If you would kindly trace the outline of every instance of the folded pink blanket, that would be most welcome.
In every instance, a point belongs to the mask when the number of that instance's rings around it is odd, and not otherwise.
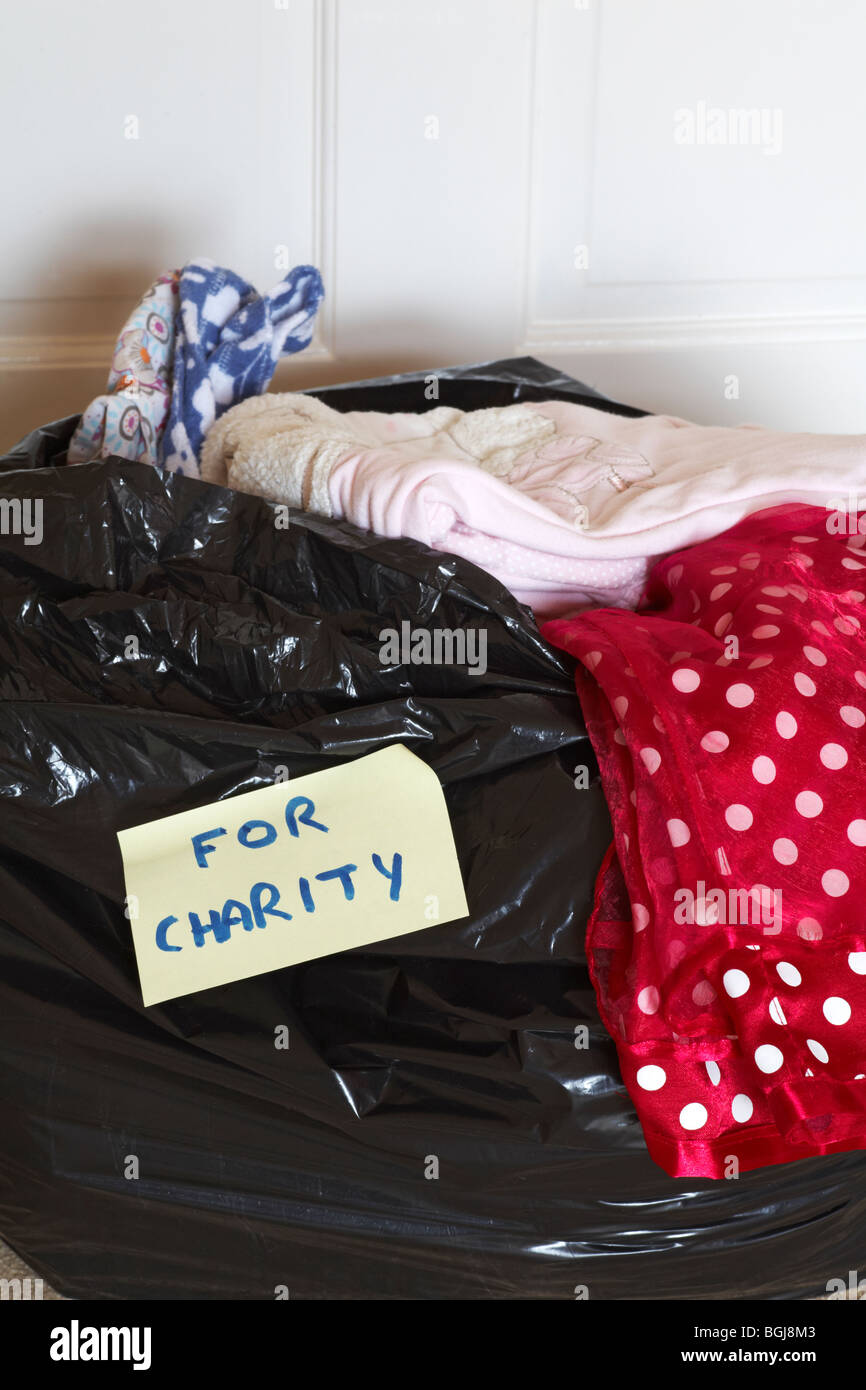
[[[335,411],[310,395],[276,394],[252,398],[229,410],[211,429],[202,451],[202,478],[328,516],[342,517],[385,536],[411,536],[440,551],[461,555],[495,575],[541,618],[562,615],[590,605],[636,606],[652,558],[715,535],[754,511],[785,500],[832,507],[866,477],[866,436],[785,434],[754,427],[706,427],[668,416],[626,418],[592,408],[554,401],[465,412],[441,406],[422,414]]]

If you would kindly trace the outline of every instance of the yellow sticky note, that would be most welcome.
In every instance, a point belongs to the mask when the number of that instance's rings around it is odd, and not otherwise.
[[[311,959],[389,939],[469,915],[444,796],[434,771],[400,744],[348,763],[119,832],[129,911],[144,1003],[152,1004]]]

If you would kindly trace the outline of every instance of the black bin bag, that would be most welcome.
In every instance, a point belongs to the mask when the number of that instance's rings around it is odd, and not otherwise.
[[[858,1153],[807,1160],[722,1181],[668,1178],[650,1159],[596,1007],[583,953],[586,921],[611,826],[565,658],[543,643],[529,614],[496,581],[464,561],[301,513],[277,530],[271,503],[117,459],[64,467],[73,418],[35,431],[0,466],[0,786],[0,1235],[66,1296],[105,1299],[478,1299],[799,1298],[818,1295],[866,1257],[866,1157]],[[125,905],[118,830],[270,784],[282,766],[294,777],[332,766],[400,741],[437,771],[449,809],[471,916],[407,936],[143,1008]],[[440,403],[475,408],[555,395],[630,413],[532,359],[434,373],[394,378],[317,392],[337,408],[424,409]],[[488,637],[485,675],[452,666],[383,666],[378,633],[407,619],[416,627],[483,627]],[[16,502],[41,501],[42,542],[16,532]],[[590,787],[575,786],[575,767],[590,768]]]

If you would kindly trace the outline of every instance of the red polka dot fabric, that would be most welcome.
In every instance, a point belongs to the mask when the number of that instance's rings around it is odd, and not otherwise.
[[[617,1045],[622,1071],[654,1159],[670,1174],[727,1178],[749,1168],[866,1146],[866,552],[856,519],[810,507],[786,506],[756,514],[717,538],[665,558],[654,567],[642,611],[596,610],[545,624],[546,640],[578,657],[577,690],[609,803],[615,838],[599,877],[588,941],[589,961],[603,1019]]]

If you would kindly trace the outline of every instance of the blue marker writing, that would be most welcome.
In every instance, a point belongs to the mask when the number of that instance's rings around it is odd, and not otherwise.
[[[399,901],[402,879],[402,855],[398,853],[393,854],[391,871],[389,871],[378,854],[374,853],[371,855],[373,864],[377,871],[390,880],[390,901]]]
[[[216,846],[205,843],[210,839],[227,834],[225,828],[216,828],[191,837],[197,864],[206,869],[208,865],[206,856],[214,852]]]
[[[156,945],[160,950],[168,952],[175,952],[180,951],[182,947],[169,944],[167,938],[167,932],[170,927],[177,922],[177,918],[173,916],[168,916],[161,921],[157,926],[156,931]]]
[[[271,844],[277,839],[277,830],[270,822],[262,820],[250,820],[240,827],[238,834],[238,839],[242,846],[252,848],[260,848]],[[265,833],[262,837],[253,840],[252,835],[259,828],[263,828]]]
[[[334,869],[316,874],[317,880],[326,881],[339,878],[342,883],[345,899],[349,901],[353,900],[355,892],[354,884],[351,879],[351,874],[357,871],[357,865],[349,863]]]
[[[276,908],[276,904],[279,900],[280,896],[276,886],[264,882],[255,884],[251,890],[251,904],[253,916],[257,927],[263,928],[267,925],[265,921],[265,916],[275,916],[289,921],[293,919],[291,914]],[[263,903],[262,898],[266,892],[270,896],[267,904]]]
[[[315,809],[313,801],[303,796],[296,796],[291,799],[286,806],[285,817],[289,831],[295,837],[299,837],[299,832],[297,822],[311,827],[328,834],[328,827],[312,819]],[[301,813],[296,815],[296,809],[301,806],[305,808]]]

